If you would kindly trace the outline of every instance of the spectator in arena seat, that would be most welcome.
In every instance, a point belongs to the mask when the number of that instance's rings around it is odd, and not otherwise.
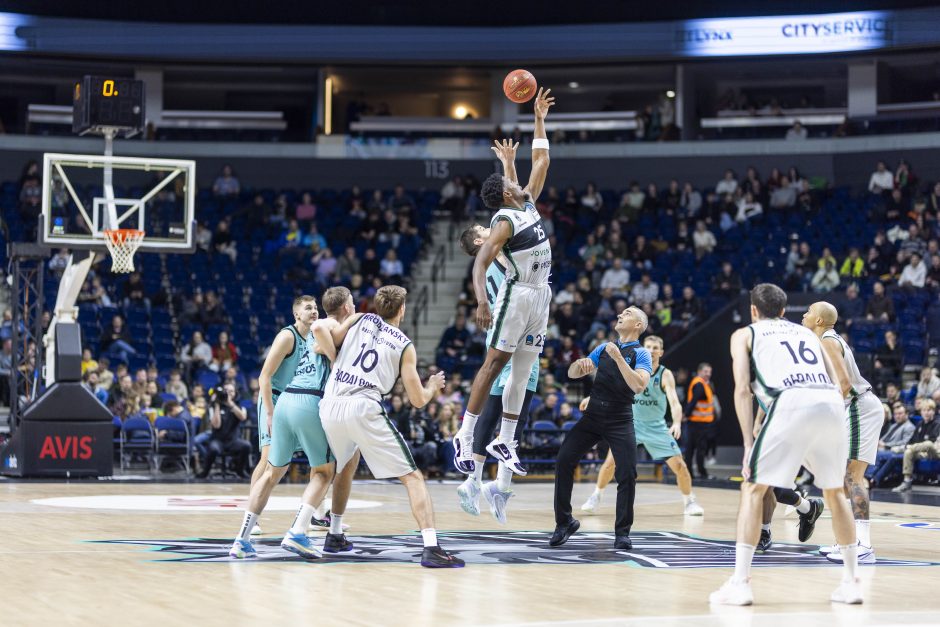
[[[312,249],[315,245],[319,247],[319,250],[324,250],[328,248],[328,243],[325,237],[320,233],[316,224],[312,223],[310,225],[307,233],[305,233],[299,243],[305,248]],[[296,221],[291,220],[291,224],[297,224]]]
[[[886,197],[884,203],[884,211],[883,220],[891,224],[899,222],[907,215],[910,208],[910,201],[905,197],[900,189],[894,189],[886,193]]]
[[[168,380],[166,384],[165,390],[167,393],[172,394],[181,402],[183,402],[190,397],[186,384],[182,380],[181,373],[177,368],[170,371]]]
[[[915,252],[911,255],[909,264],[904,267],[898,283],[899,287],[909,289],[922,288],[926,285],[927,272],[926,265],[923,263],[921,255]]]
[[[716,185],[714,192],[720,196],[727,194],[734,194],[738,188],[738,182],[732,169],[726,169],[724,176]]]
[[[208,367],[215,372],[221,372],[238,363],[238,352],[236,346],[230,341],[229,334],[225,331],[219,331],[218,338],[216,343],[212,348],[212,360]]]
[[[99,385],[99,380],[97,370],[89,370],[82,375],[82,385],[94,395],[103,405],[107,405],[109,397],[108,391],[102,389]],[[2,356],[0,356],[0,372],[2,372],[4,365]]]
[[[819,293],[828,293],[838,288],[840,281],[839,275],[831,258],[828,258],[819,260],[823,265],[817,269],[811,280],[811,287],[814,292]]]
[[[585,192],[581,195],[580,204],[583,209],[596,213],[599,213],[603,208],[603,199],[601,195],[598,191],[594,182],[588,182]]]
[[[940,390],[940,380],[935,369],[929,366],[925,366],[921,371],[920,376],[917,382],[917,398],[933,398]]]
[[[203,223],[199,222],[197,225],[194,238],[196,243],[197,249],[207,253],[211,251],[213,234],[211,230]]]
[[[861,278],[866,275],[865,268],[865,261],[861,258],[859,249],[856,247],[851,247],[848,255],[844,261],[839,271],[840,277],[851,278]]]
[[[902,468],[903,482],[892,491],[897,492],[907,492],[912,490],[915,462],[919,460],[934,459],[940,457],[940,421],[935,420],[936,406],[935,402],[929,398],[921,400],[920,409],[922,420],[908,442],[903,453]]]
[[[879,441],[876,462],[867,469],[865,474],[873,488],[881,484],[897,471],[903,460],[903,452],[908,442],[914,434],[915,426],[910,422],[906,406],[900,402],[892,404],[893,422]]]
[[[859,289],[857,283],[850,283],[846,289],[846,298],[840,307],[840,318],[844,320],[847,326],[851,326],[853,320],[862,318],[865,313],[865,304],[859,296]]]
[[[203,335],[200,331],[194,331],[191,340],[182,348],[179,359],[187,373],[187,378],[191,378],[195,371],[201,368],[208,367],[212,361],[213,357],[212,347],[204,340]]]
[[[575,303],[578,292],[575,282],[568,282],[565,286],[565,288],[557,292],[554,297],[554,303],[559,306],[566,303]]]
[[[318,250],[319,245],[315,243],[312,248],[314,253],[311,259],[311,264],[315,266],[317,279],[320,285],[328,287],[334,283],[336,278],[337,259],[332,255],[332,250],[328,247]]]
[[[788,210],[795,207],[797,199],[797,190],[791,186],[788,177],[784,176],[780,179],[779,186],[770,193],[770,206],[775,209],[782,210]]]
[[[600,287],[602,290],[607,289],[611,289],[615,295],[624,294],[630,281],[630,273],[624,266],[622,258],[615,258],[611,266],[604,272],[600,282]]]
[[[651,280],[651,276],[648,272],[644,272],[641,276],[641,281],[635,284],[632,293],[632,299],[634,303],[639,306],[655,303],[659,296],[659,284]],[[566,360],[565,363],[570,363],[574,360]]]
[[[771,194],[781,187],[789,186],[783,183],[782,179],[783,177],[781,171],[777,168],[773,168],[766,182],[765,186],[769,194]]]
[[[628,194],[628,201],[631,208],[638,212],[642,209],[645,199],[645,194],[642,190],[640,184],[636,181],[630,181],[630,188]]]
[[[897,334],[892,330],[887,330],[884,336],[884,343],[876,350],[875,357],[874,367],[880,371],[881,378],[892,381],[896,381],[900,379],[903,356],[903,352],[897,341]]]
[[[794,140],[799,141],[807,139],[808,134],[806,128],[802,126],[799,120],[795,120],[792,126],[788,130],[785,136],[785,140],[792,141]]]
[[[225,323],[227,317],[223,305],[214,291],[209,290],[204,296],[204,303],[199,318],[203,325],[208,325]]]
[[[886,168],[886,164],[882,161],[877,162],[876,170],[871,175],[868,185],[868,190],[875,194],[881,194],[886,191],[891,191],[894,187],[894,176],[892,172]]]
[[[730,261],[723,261],[721,270],[712,280],[712,286],[713,294],[726,300],[730,300],[735,297],[741,292],[743,285],[740,274],[735,271]]]
[[[634,267],[641,269],[651,269],[653,260],[656,255],[656,251],[648,244],[645,235],[638,235],[631,251],[631,259]]]
[[[578,317],[574,310],[572,303],[565,303],[559,307],[554,316],[558,329],[560,337],[577,334],[578,325]]]
[[[594,233],[589,233],[586,238],[585,244],[579,249],[579,255],[582,260],[595,259],[602,257],[606,251],[604,245],[598,242]]]
[[[893,184],[895,189],[901,190],[907,197],[910,191],[916,188],[916,179],[908,163],[902,158],[898,164],[895,171]]]
[[[223,198],[232,198],[237,197],[240,191],[240,182],[234,174],[231,165],[223,165],[220,176],[216,178],[213,184],[213,192],[216,197]]]
[[[664,207],[670,215],[680,209],[682,198],[682,189],[677,179],[672,179],[669,184],[663,195],[663,203]]]
[[[714,234],[707,228],[706,223],[702,220],[698,220],[692,237],[695,251],[696,258],[700,259],[704,256],[711,253],[717,245],[717,241]]]
[[[453,371],[469,345],[471,340],[471,333],[467,327],[467,320],[462,312],[455,317],[454,324],[447,328],[442,335],[438,348],[438,362],[445,371],[449,372]]]
[[[558,395],[554,393],[550,393],[545,396],[543,403],[532,412],[531,421],[534,422],[543,420],[552,422],[556,422],[560,411],[560,405]]]
[[[622,238],[620,232],[615,231],[610,234],[607,244],[605,253],[616,258],[626,259],[630,251],[626,243]]]
[[[816,265],[817,269],[822,269],[829,265],[837,268],[837,261],[830,248],[826,246],[817,260]]]
[[[696,218],[702,209],[703,201],[701,193],[692,186],[691,182],[686,182],[683,187],[683,191],[680,201],[680,206],[687,217],[692,218]]]
[[[658,211],[662,204],[656,184],[652,182],[648,184],[643,204],[642,211],[648,213],[654,213]]]
[[[230,228],[230,222],[228,218],[223,218],[218,224],[212,238],[212,245],[215,251],[228,256],[234,265],[237,259],[237,250]]]
[[[354,247],[348,246],[343,255],[337,262],[336,273],[341,281],[349,281],[353,275],[361,274],[361,262],[358,257]]]
[[[134,383],[132,377],[125,373],[117,379],[118,383],[116,387],[112,386],[109,395],[109,407],[114,415],[125,417],[137,410],[137,394],[134,388]]]
[[[56,253],[48,262],[47,266],[50,271],[58,277],[62,275],[68,265],[71,253],[68,248],[63,248],[56,251]]]
[[[745,224],[760,218],[763,214],[763,208],[760,202],[756,200],[752,192],[748,191],[737,201],[737,211],[735,221],[741,224]]]
[[[907,260],[912,254],[916,253],[923,259],[927,251],[927,244],[921,231],[917,224],[910,224],[907,229],[907,238],[902,241],[899,248],[899,260]]]
[[[930,258],[930,265],[927,270],[926,285],[931,291],[936,292],[940,291],[940,254],[933,254]]]
[[[311,221],[315,220],[317,213],[317,207],[314,203],[311,194],[305,191],[301,196],[301,200],[295,210],[295,217],[298,221],[303,222]]]
[[[682,298],[674,310],[674,320],[678,321],[682,327],[687,329],[693,326],[700,321],[703,313],[703,307],[701,301],[696,295],[694,289],[690,286],[684,286],[682,294]]]
[[[393,195],[389,198],[387,207],[399,215],[406,215],[413,216],[416,206],[414,199],[408,194],[407,194],[403,185],[399,184],[394,188]]]
[[[113,358],[119,359],[126,362],[129,356],[137,353],[132,344],[133,341],[129,333],[124,324],[124,318],[117,313],[112,319],[110,328],[102,332],[99,347],[99,352]]]
[[[386,254],[380,265],[380,274],[388,284],[399,284],[403,281],[404,269],[402,262],[398,258],[396,251],[393,249],[389,249]]]
[[[123,301],[124,307],[135,306],[142,306],[149,310],[151,306],[150,300],[146,295],[146,289],[139,272],[132,272],[123,286]]]

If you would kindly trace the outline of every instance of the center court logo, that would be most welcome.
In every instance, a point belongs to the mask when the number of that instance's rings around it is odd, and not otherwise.
[[[735,541],[711,540],[676,532],[650,531],[630,534],[635,547],[628,552],[613,549],[613,534],[587,533],[575,535],[561,548],[549,548],[546,532],[523,531],[519,532],[467,532],[439,533],[447,550],[470,564],[513,564],[570,565],[625,564],[636,567],[655,568],[733,568],[735,558]],[[259,558],[239,563],[294,562],[314,565],[336,563],[417,563],[423,550],[419,535],[385,535],[381,536],[349,536],[356,547],[348,553],[327,554],[320,560],[311,563],[280,548],[280,537],[254,541]],[[155,561],[186,562],[233,562],[228,553],[232,539],[196,539],[192,540],[123,540],[91,541],[95,543],[133,545],[162,555]],[[793,545],[776,543],[773,548],[754,557],[754,567],[837,567],[818,552],[816,545]],[[932,562],[878,559],[878,566],[938,566]]]

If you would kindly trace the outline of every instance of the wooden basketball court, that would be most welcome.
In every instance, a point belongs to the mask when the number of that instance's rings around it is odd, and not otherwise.
[[[867,604],[849,607],[831,605],[828,599],[841,571],[812,552],[820,544],[832,543],[831,527],[825,513],[810,544],[797,543],[795,514],[786,518],[780,506],[773,528],[775,548],[754,560],[755,607],[710,609],[706,598],[731,572],[737,491],[703,487],[695,490],[707,514],[700,519],[682,517],[680,496],[674,486],[641,484],[638,489],[633,552],[612,550],[613,487],[609,488],[598,516],[579,516],[578,507],[593,487],[588,484],[575,485],[575,512],[582,522],[581,532],[560,550],[546,544],[553,525],[550,484],[521,484],[510,506],[510,523],[501,529],[486,511],[477,519],[460,512],[453,483],[431,483],[442,544],[468,561],[465,569],[434,571],[419,567],[420,546],[403,488],[395,483],[357,482],[345,521],[357,551],[308,563],[277,547],[292,519],[302,485],[279,486],[271,505],[281,509],[264,513],[258,560],[232,561],[225,555],[241,519],[240,500],[247,495],[247,485],[130,483],[126,482],[33,483],[0,481],[0,513],[6,538],[0,552],[5,577],[0,625],[285,625],[616,624],[779,625],[937,624],[940,620],[940,568],[940,509],[932,506],[877,502],[872,504],[872,533],[880,564],[860,568]]]

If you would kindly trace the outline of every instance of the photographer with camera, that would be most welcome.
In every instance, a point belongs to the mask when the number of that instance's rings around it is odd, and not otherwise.
[[[211,437],[206,445],[207,453],[202,472],[196,476],[203,479],[207,477],[218,455],[223,454],[232,456],[234,460],[234,473],[242,479],[250,477],[247,466],[251,446],[248,441],[240,437],[239,432],[248,417],[246,409],[238,405],[235,385],[228,382],[210,391],[210,403],[212,408],[210,412]]]

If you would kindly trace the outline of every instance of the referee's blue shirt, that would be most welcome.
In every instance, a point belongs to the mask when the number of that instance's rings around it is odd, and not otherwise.
[[[588,356],[596,367],[597,371],[591,393],[591,398],[610,403],[623,404],[625,413],[632,413],[632,406],[634,398],[634,392],[627,384],[615,362],[606,351],[607,341],[596,347]],[[650,352],[641,346],[638,341],[616,343],[621,354],[627,363],[635,370],[643,370],[652,375],[652,360]]]

